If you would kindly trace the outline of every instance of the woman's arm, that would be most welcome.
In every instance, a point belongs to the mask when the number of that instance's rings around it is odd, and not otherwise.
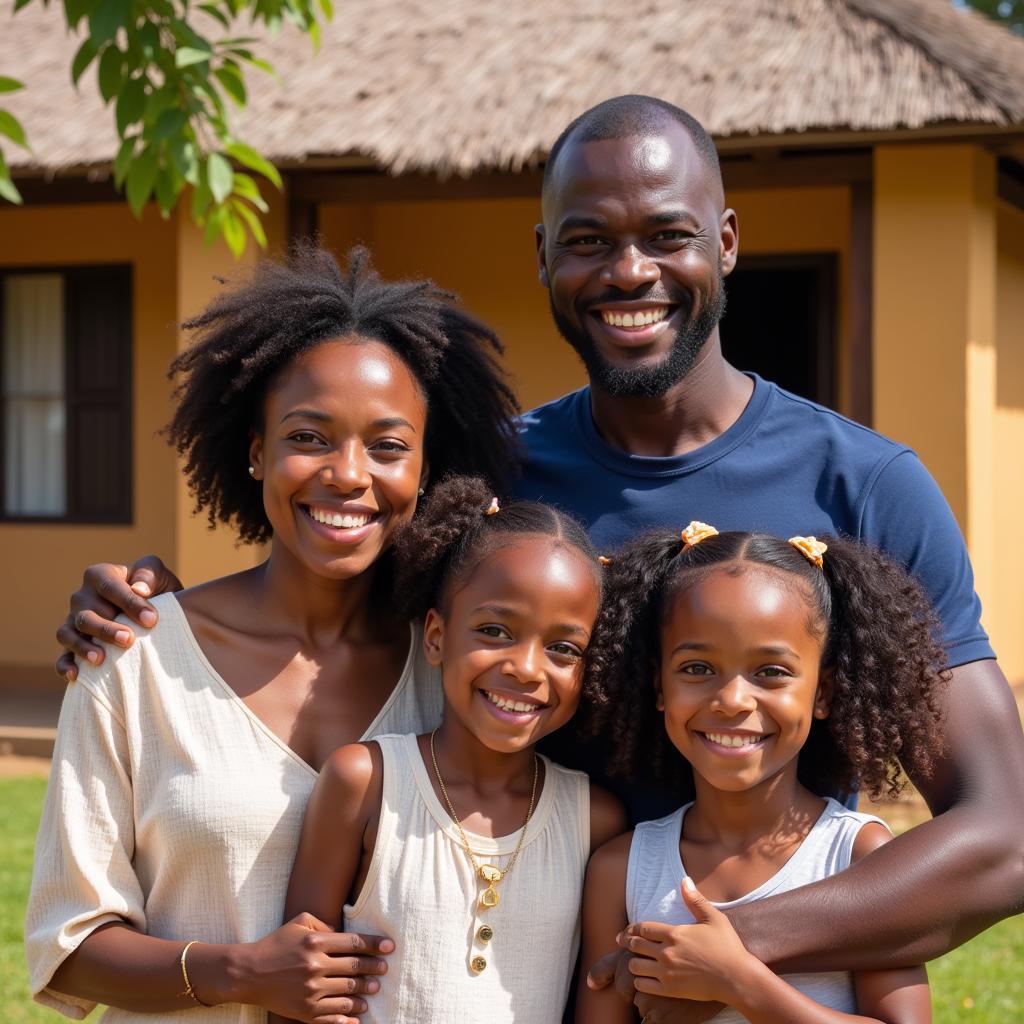
[[[307,806],[299,845],[288,886],[284,915],[308,912],[338,928],[342,925],[344,903],[356,898],[374,850],[382,797],[383,761],[378,743],[370,742],[347,745],[335,751],[324,765]],[[347,1012],[360,1013],[367,1009],[362,995],[371,995],[379,989],[379,982],[373,977],[354,971],[342,991],[352,1000]],[[391,952],[395,945],[390,939],[371,937],[380,952]],[[372,973],[378,974],[386,972],[386,963],[381,959]],[[352,934],[347,936],[355,944],[369,938]],[[267,1024],[274,1024],[281,1019],[272,1015]]]
[[[629,1024],[637,1019],[633,1006],[612,988],[593,990],[586,981],[589,965],[615,947],[616,936],[627,924],[625,901],[626,872],[632,833],[626,833],[604,845],[593,854],[588,867],[583,897],[581,965],[577,989],[576,1024]]]
[[[36,998],[66,1013],[88,1011],[96,1002],[140,1012],[167,1012],[197,1005],[186,994],[180,959],[189,935],[173,940],[146,935],[145,893],[134,871],[135,813],[131,758],[113,665],[90,670],[65,695],[51,777],[40,827],[26,925],[26,949]],[[204,1003],[239,1002],[256,1004],[308,1022],[326,1011],[345,1012],[354,968],[379,970],[379,948],[371,948],[369,956],[353,956],[353,937],[336,935],[329,926],[307,915],[252,943],[191,945],[185,967],[196,994]]]

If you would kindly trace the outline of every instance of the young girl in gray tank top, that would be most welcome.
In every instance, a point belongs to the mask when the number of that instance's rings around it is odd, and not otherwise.
[[[635,1012],[614,990],[588,988],[587,968],[619,943],[635,953],[630,965],[638,992],[725,1004],[713,1021],[806,1024],[877,1021],[887,1024],[926,1024],[932,1019],[924,967],[871,972],[776,975],[744,948],[725,911],[838,873],[892,837],[880,819],[848,810],[826,794],[839,791],[897,792],[901,784],[897,754],[927,772],[938,749],[938,688],[947,677],[931,611],[918,586],[874,549],[850,540],[723,533],[696,521],[680,534],[645,536],[614,561],[606,575],[606,598],[590,653],[591,690],[600,707],[596,730],[611,741],[613,769],[635,779],[645,776],[696,795],[674,813],[609,842],[590,861],[584,898],[582,967],[577,1013],[579,1024],[627,1024]]]

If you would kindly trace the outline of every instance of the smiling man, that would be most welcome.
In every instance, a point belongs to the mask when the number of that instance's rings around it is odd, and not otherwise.
[[[980,622],[980,608],[962,535],[940,490],[912,450],[725,362],[717,328],[725,308],[724,279],[736,265],[739,237],[737,214],[726,208],[715,146],[691,116],[660,100],[628,95],[602,103],[571,123],[553,147],[544,177],[543,222],[536,230],[540,282],[548,289],[554,321],[586,365],[590,385],[523,416],[524,464],[519,494],[556,503],[583,517],[598,545],[611,549],[646,529],[700,519],[722,529],[760,530],[783,536],[841,533],[874,543],[920,578],[940,618],[953,676],[945,694],[948,748],[929,779],[905,766],[936,816],[835,878],[739,909],[730,916],[751,952],[777,969],[818,971],[895,967],[937,957],[1024,904],[1024,745],[1016,706]],[[639,996],[648,1021],[704,1020],[708,1010]],[[634,816],[654,816],[668,809],[655,793],[625,792]],[[561,759],[601,774],[601,752],[561,749]],[[647,974],[670,978],[668,952]],[[647,936],[664,943],[664,930]]]
[[[526,414],[521,421],[525,458],[517,495],[552,502],[584,519],[598,545],[609,550],[647,529],[702,519],[722,530],[758,530],[784,536],[841,533],[874,543],[919,578],[940,617],[953,676],[945,694],[947,751],[930,778],[905,765],[936,817],[867,857],[848,871],[812,886],[736,909],[730,917],[750,951],[776,969],[791,971],[856,970],[905,965],[936,957],[1024,905],[1024,743],[1017,708],[982,627],[970,563],[958,526],[937,485],[910,449],[725,362],[717,328],[725,307],[724,279],[735,267],[739,240],[737,214],[726,208],[715,146],[691,116],[661,100],[628,95],[602,103],[575,120],[554,144],[546,169],[537,247],[540,282],[548,289],[554,321],[588,368],[589,386]],[[136,621],[149,605],[128,588],[126,579],[143,578],[155,590],[178,582],[149,563],[142,571],[94,566],[73,606],[110,618],[114,603]],[[703,1020],[709,1011],[672,1000],[652,1005],[640,998],[649,1021]],[[635,818],[671,810],[646,791],[624,792]],[[557,759],[602,774],[600,761],[562,745]],[[95,650],[68,620],[61,637],[80,654]],[[83,619],[92,635],[112,640],[115,626],[90,614]],[[655,971],[669,978],[669,956]],[[57,669],[74,671],[67,654]]]

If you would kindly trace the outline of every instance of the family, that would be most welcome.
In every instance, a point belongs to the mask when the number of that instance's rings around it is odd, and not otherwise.
[[[247,542],[267,542],[269,557],[250,571],[184,588],[159,561],[91,567],[59,634],[68,681],[37,851],[25,936],[34,998],[77,1020],[102,1003],[109,1023],[158,1021],[449,1022],[927,1022],[931,1016],[925,964],[1023,905],[1024,741],[1015,702],[987,641],[964,540],[940,490],[911,450],[724,361],[718,327],[740,240],[711,139],[688,113],[652,97],[622,96],[587,110],[561,133],[545,167],[536,260],[556,326],[587,367],[589,386],[521,416],[500,364],[498,338],[429,281],[385,282],[360,249],[343,266],[311,244],[230,287],[188,324],[194,343],[172,365],[180,381],[169,432],[200,506]],[[927,799],[933,819],[895,838],[849,794],[899,791],[904,771]]]

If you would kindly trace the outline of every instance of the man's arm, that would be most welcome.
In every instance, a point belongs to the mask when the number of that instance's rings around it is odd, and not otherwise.
[[[903,834],[837,876],[781,895],[737,908],[728,914],[748,950],[777,971],[866,970],[908,966],[938,957],[1005,917],[1024,911],[1024,740],[1019,713],[1006,680],[995,661],[985,660],[956,667],[944,692],[946,749],[930,778],[917,777],[911,764],[904,766],[929,805],[933,819]]]
[[[156,556],[143,556],[130,567],[111,563],[99,563],[86,569],[80,589],[71,595],[69,615],[57,630],[57,641],[65,650],[54,665],[57,673],[71,682],[78,678],[75,656],[96,665],[102,664],[105,655],[102,645],[92,639],[128,648],[135,639],[131,628],[114,621],[121,613],[146,628],[154,626],[159,615],[145,598],[183,589],[183,585],[174,573]]]

